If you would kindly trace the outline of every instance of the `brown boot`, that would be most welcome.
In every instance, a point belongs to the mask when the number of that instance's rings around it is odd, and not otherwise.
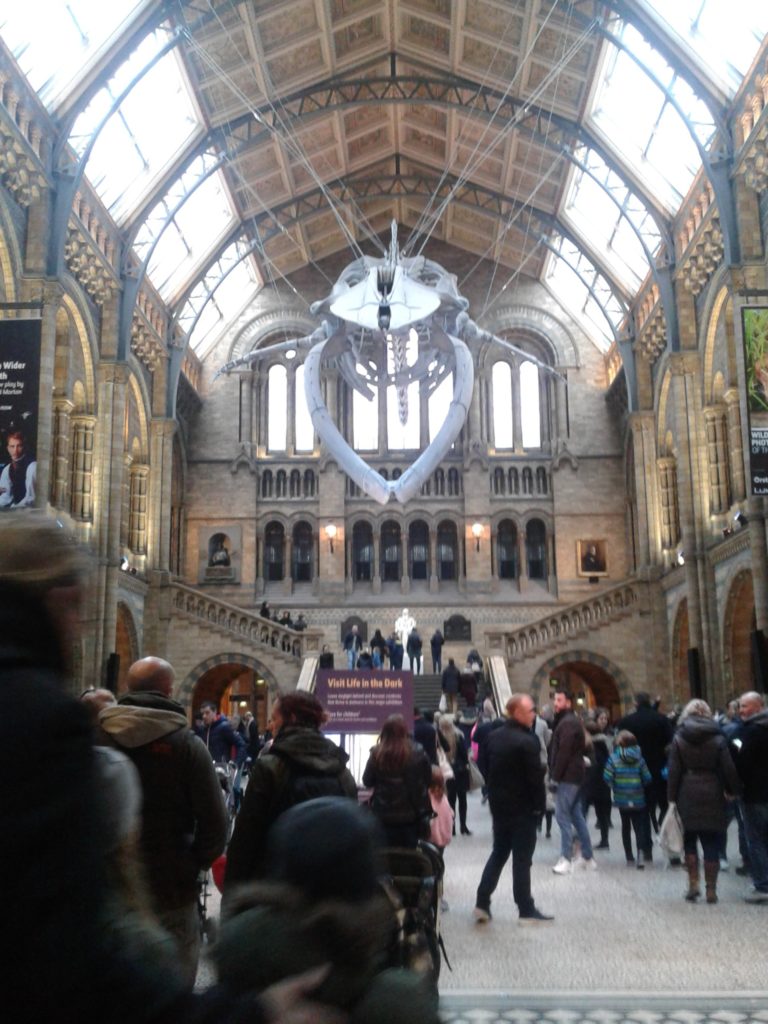
[[[706,894],[706,902],[710,904],[714,904],[718,902],[716,887],[719,870],[719,861],[704,861],[704,871]]]
[[[685,863],[688,873],[688,878],[689,882],[688,889],[684,896],[687,901],[694,902],[700,897],[699,872],[699,863],[697,854],[685,854]]]

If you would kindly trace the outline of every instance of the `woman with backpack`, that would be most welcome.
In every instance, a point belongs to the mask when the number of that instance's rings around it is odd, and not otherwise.
[[[382,824],[388,846],[415,847],[420,839],[428,839],[432,810],[428,791],[431,781],[431,764],[422,746],[411,740],[403,715],[391,715],[385,722],[376,745],[371,751],[363,776],[363,785],[372,790],[370,805],[373,812]]]

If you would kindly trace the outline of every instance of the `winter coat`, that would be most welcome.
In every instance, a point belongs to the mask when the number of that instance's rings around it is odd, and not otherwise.
[[[430,841],[442,851],[451,841],[454,827],[454,813],[444,792],[439,799],[430,790],[430,800],[434,816],[430,822]]]
[[[223,852],[227,836],[227,820],[221,788],[210,756],[202,741],[192,733],[181,705],[159,692],[137,692],[124,695],[117,706],[107,708],[101,713],[100,724],[117,749],[129,756],[138,771],[141,782],[143,801],[140,847],[155,909],[164,912],[182,907],[196,900],[198,872],[206,869]]]
[[[437,752],[436,748],[437,738],[435,726],[422,717],[414,719],[413,736],[414,740],[423,747],[432,765],[437,765]]]
[[[613,790],[613,801],[618,808],[644,809],[646,804],[644,787],[651,784],[652,777],[638,745],[624,748],[617,747],[607,761],[602,773],[603,780]]]
[[[371,653],[363,651],[359,656],[357,660],[357,669],[362,670],[369,670],[373,668],[373,659]]]
[[[410,659],[421,657],[423,644],[421,638],[415,629],[408,635],[406,647],[406,652]]]
[[[544,814],[545,807],[544,767],[540,757],[540,743],[536,736],[513,719],[508,719],[499,727],[490,732],[486,741],[488,752],[488,773],[486,777],[489,801],[493,817],[503,819]]]
[[[455,751],[451,762],[451,766],[453,770],[457,793],[467,793],[469,789],[470,778],[469,765],[468,748],[465,737],[461,731],[456,726],[455,731]]]
[[[742,744],[735,757],[736,768],[743,785],[743,799],[745,803],[768,803],[768,709],[764,709],[744,721],[739,736]]]
[[[454,665],[449,665],[442,671],[441,684],[443,693],[451,695],[458,694],[461,676],[458,668]]]
[[[382,895],[357,902],[329,899],[310,902],[292,885],[266,881],[242,893],[246,905],[226,921],[212,953],[220,980],[236,996],[263,990],[272,984],[329,962],[330,972],[313,996],[321,1002],[342,1008],[349,1013],[349,1024],[387,1024],[394,1019],[400,1024],[438,1024],[436,998],[417,973],[404,969],[384,970],[395,927],[394,911]]]
[[[242,736],[233,728],[229,719],[223,715],[219,715],[210,726],[203,726],[198,734],[208,750],[211,758],[214,762],[227,762],[232,759],[233,752],[238,766],[244,761],[246,753],[246,744]]]
[[[430,639],[430,644],[432,657],[436,660],[439,660],[444,642],[444,638],[440,630],[436,630]]]
[[[281,728],[269,749],[252,765],[247,786],[228,849],[225,891],[236,884],[261,878],[264,872],[267,834],[270,826],[288,806],[319,796],[339,796],[357,799],[357,784],[346,766],[349,757],[334,743],[313,728],[291,726]]]
[[[720,832],[726,829],[726,805],[725,792],[735,796],[741,792],[741,784],[729,752],[727,742],[714,719],[691,715],[682,722],[669,751],[668,800],[676,803],[685,831],[707,831]]]
[[[587,800],[596,804],[607,803],[612,799],[610,789],[604,778],[604,771],[611,755],[610,742],[607,736],[601,733],[591,735],[594,762],[587,771],[586,780],[584,790]]]
[[[552,742],[550,748],[550,776],[553,781],[581,785],[585,775],[584,757],[586,750],[586,742],[583,724],[572,711],[565,711],[557,715]]]
[[[648,705],[642,705],[634,712],[621,719],[615,726],[615,731],[627,730],[635,736],[652,777],[657,780],[661,778],[661,773],[666,763],[666,751],[674,735],[674,728],[670,720]]]
[[[385,826],[427,825],[432,813],[428,790],[431,780],[431,765],[423,747],[414,742],[409,756],[402,770],[395,773],[382,769],[378,764],[376,746],[372,749],[363,776],[363,785],[373,790],[370,807]]]

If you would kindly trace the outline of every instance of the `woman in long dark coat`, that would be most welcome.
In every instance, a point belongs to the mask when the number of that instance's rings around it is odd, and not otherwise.
[[[717,903],[716,885],[719,868],[719,853],[722,834],[726,828],[726,801],[740,794],[741,784],[729,752],[727,742],[705,701],[697,699],[689,702],[681,714],[680,725],[670,747],[668,759],[668,800],[676,804],[683,825],[685,858],[689,883],[685,898],[692,903],[700,897],[698,843],[703,847],[706,896],[707,903]]]

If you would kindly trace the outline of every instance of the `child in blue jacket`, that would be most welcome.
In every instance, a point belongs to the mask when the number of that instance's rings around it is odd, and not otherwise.
[[[635,863],[638,869],[644,869],[643,851],[650,847],[650,829],[644,789],[651,783],[652,778],[635,736],[627,730],[621,730],[616,738],[616,744],[603,772],[603,778],[612,790],[614,803],[620,814],[622,825],[622,839],[628,866]],[[632,832],[633,828],[637,845],[637,858],[632,855]]]

